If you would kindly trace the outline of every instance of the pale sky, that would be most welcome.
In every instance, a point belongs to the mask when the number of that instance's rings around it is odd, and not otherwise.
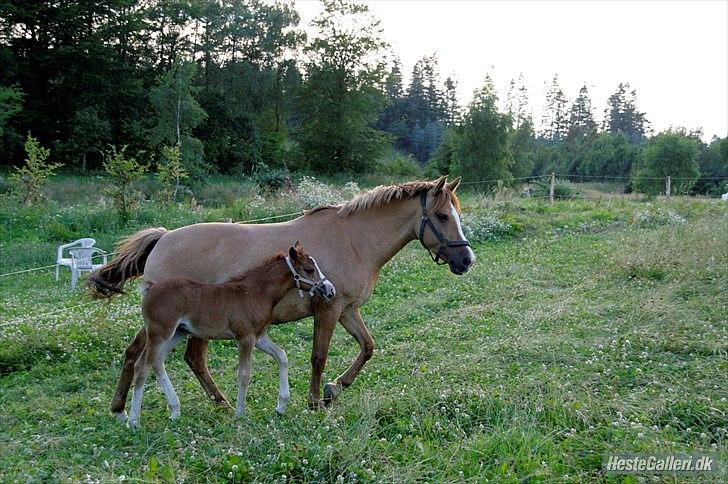
[[[645,112],[656,133],[671,126],[702,127],[706,142],[714,135],[728,136],[728,0],[697,1],[518,1],[370,0],[366,2],[374,16],[381,20],[385,38],[401,61],[405,77],[421,56],[437,53],[442,80],[449,75],[457,79],[460,103],[466,105],[489,71],[494,78],[500,97],[504,100],[510,79],[522,72],[526,80],[535,122],[539,127],[546,88],[556,73],[571,102],[585,81],[590,89],[596,120],[601,121],[607,98],[623,80],[637,90],[638,107]],[[304,27],[321,11],[320,2],[313,0],[295,0]]]

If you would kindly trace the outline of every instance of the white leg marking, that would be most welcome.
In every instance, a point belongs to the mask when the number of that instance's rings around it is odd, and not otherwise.
[[[266,333],[256,341],[256,348],[264,352],[274,358],[278,364],[279,370],[279,392],[278,401],[276,409],[277,413],[281,414],[285,413],[286,407],[290,400],[290,393],[288,377],[288,361],[286,353],[280,347],[270,340]]]
[[[172,385],[165,368],[164,363],[167,355],[178,343],[184,336],[175,334],[172,339],[165,343],[160,350],[160,354],[155,364],[154,369],[160,386],[166,397],[171,413],[170,417],[173,421],[180,416],[180,403],[177,395]]]

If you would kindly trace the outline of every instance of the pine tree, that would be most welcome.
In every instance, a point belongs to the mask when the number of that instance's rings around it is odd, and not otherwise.
[[[578,96],[573,103],[570,110],[567,137],[569,141],[592,134],[596,129],[596,124],[593,118],[592,107],[587,86],[585,83],[580,90]]]
[[[447,77],[444,83],[444,114],[445,112],[444,120],[447,125],[451,125],[457,122],[460,117],[460,107],[457,99],[457,95],[456,91],[457,87],[457,82],[451,77]]]
[[[635,144],[643,142],[647,133],[649,123],[644,113],[639,111],[636,106],[636,90],[630,90],[630,83],[620,83],[615,92],[608,98],[607,107],[605,110],[605,116],[602,128],[605,131],[614,134],[622,132],[631,143]]]
[[[541,136],[548,141],[557,142],[565,139],[568,131],[568,124],[567,99],[562,89],[558,83],[558,75],[555,75],[546,96],[546,102],[542,122],[542,132]]]

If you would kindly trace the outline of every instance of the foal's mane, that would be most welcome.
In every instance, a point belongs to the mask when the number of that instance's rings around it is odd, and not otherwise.
[[[327,209],[336,209],[338,214],[345,217],[355,214],[362,213],[372,208],[388,204],[393,200],[412,198],[420,195],[428,191],[435,186],[435,182],[431,181],[415,181],[411,182],[386,186],[380,185],[364,193],[358,195],[351,200],[341,205],[331,205],[318,207],[308,211],[306,211],[306,215]],[[431,211],[437,211],[441,209],[448,203],[452,203],[458,212],[460,212],[460,203],[455,193],[445,187],[432,206]]]
[[[275,254],[267,259],[262,263],[255,267],[241,274],[232,277],[225,282],[228,283],[237,283],[244,282],[244,280],[255,273],[263,272],[267,270],[273,263],[284,259],[286,255],[282,252],[278,252],[280,253]]]

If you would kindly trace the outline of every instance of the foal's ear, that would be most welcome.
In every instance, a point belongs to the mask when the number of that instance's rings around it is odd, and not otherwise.
[[[452,192],[455,192],[458,187],[460,184],[462,179],[461,177],[457,177],[456,179],[451,182],[447,185],[448,189]]]
[[[299,254],[295,246],[290,248],[289,249],[289,256],[292,261],[297,261],[298,259]]]
[[[294,249],[301,255],[303,254],[303,248],[300,242],[298,241],[296,241],[294,245]]]
[[[435,181],[435,184],[432,190],[433,195],[437,196],[441,193],[447,181],[447,176],[442,176]]]

